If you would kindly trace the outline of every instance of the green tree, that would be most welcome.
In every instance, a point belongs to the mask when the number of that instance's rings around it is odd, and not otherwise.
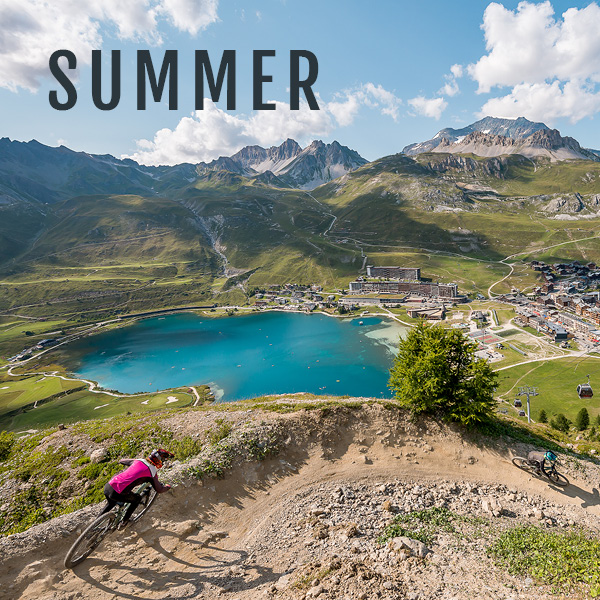
[[[586,430],[590,423],[590,419],[588,411],[584,406],[578,413],[575,420],[575,427],[580,431]]]
[[[595,419],[595,425],[598,427],[600,427],[600,414],[598,414]]]
[[[553,428],[566,433],[569,429],[570,424],[569,420],[565,417],[562,413],[551,419],[550,424]]]
[[[389,388],[394,391],[397,400],[414,414],[426,413],[440,416],[447,420],[456,421],[466,425],[471,425],[491,418],[495,405],[493,393],[496,384],[497,376],[486,361],[475,356],[477,346],[457,330],[449,330],[437,325],[432,326],[422,322],[409,331],[405,339],[400,340],[398,353],[390,372]]]
[[[538,421],[541,423],[547,423],[548,421],[548,419],[546,411],[543,409],[542,409],[539,414],[539,415]]]

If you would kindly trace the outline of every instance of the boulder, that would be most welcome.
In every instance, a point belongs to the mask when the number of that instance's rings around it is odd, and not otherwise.
[[[318,585],[311,587],[308,591],[306,595],[307,598],[315,598],[319,596],[325,591],[323,587],[324,586]]]
[[[96,463],[97,463],[101,462],[107,458],[108,454],[108,452],[106,448],[102,447],[95,450],[90,454],[90,458],[91,462]]]
[[[397,551],[403,551],[408,550],[411,555],[423,558],[428,555],[431,551],[423,542],[402,536],[399,536],[391,539],[389,543],[390,548]]]
[[[499,501],[495,497],[490,496],[482,498],[481,502],[483,511],[496,517],[501,516],[503,510],[501,505]]]

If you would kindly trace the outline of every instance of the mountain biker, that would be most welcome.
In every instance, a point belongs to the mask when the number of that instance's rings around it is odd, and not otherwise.
[[[146,459],[121,459],[119,463],[128,466],[128,468],[111,478],[104,488],[107,503],[101,514],[108,512],[119,502],[130,503],[120,527],[126,527],[132,514],[140,503],[142,497],[131,490],[148,481],[159,494],[171,490],[171,485],[163,485],[158,479],[158,469],[162,468],[163,461],[174,457],[173,453],[163,449],[154,449]]]
[[[528,460],[532,465],[536,466],[538,474],[546,473],[545,469],[547,464],[551,466],[556,462],[557,456],[551,451],[541,452],[531,451],[528,455]]]

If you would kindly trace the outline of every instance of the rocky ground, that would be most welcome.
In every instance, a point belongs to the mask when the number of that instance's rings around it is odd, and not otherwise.
[[[171,474],[180,484],[170,493],[160,497],[149,515],[132,529],[105,541],[95,554],[72,571],[62,569],[62,560],[79,527],[98,509],[89,508],[79,514],[62,517],[0,541],[3,568],[0,574],[0,597],[43,600],[110,599],[224,598],[234,600],[261,598],[358,600],[407,598],[411,600],[492,598],[507,599],[557,598],[561,594],[527,576],[511,576],[487,552],[501,531],[519,524],[534,524],[551,531],[567,531],[580,526],[597,532],[600,509],[598,465],[562,457],[564,470],[573,483],[566,489],[557,488],[512,466],[510,457],[526,453],[529,447],[516,441],[467,439],[457,430],[435,422],[413,423],[400,412],[374,405],[352,410],[308,411],[268,417],[285,434],[279,455],[264,461],[239,463],[224,479],[197,481],[186,477],[182,464]],[[387,540],[380,539],[389,524],[399,517],[408,533],[420,531],[425,544],[407,535],[389,535]],[[169,422],[170,428],[192,428],[190,416]],[[586,597],[584,592],[571,592],[569,597]],[[260,413],[247,418],[261,419]]]
[[[581,515],[538,496],[527,494],[501,484],[493,485],[449,481],[429,482],[396,479],[391,481],[319,486],[298,493],[275,517],[280,526],[264,530],[249,549],[254,556],[265,555],[271,547],[292,548],[285,574],[266,591],[276,597],[301,599],[315,597],[349,599],[391,598],[405,597],[412,600],[434,598],[544,598],[549,590],[533,587],[533,580],[512,578],[496,567],[486,551],[498,530],[520,523],[540,524],[544,527],[568,527],[581,522]],[[432,525],[434,542],[426,544],[404,537],[395,537],[383,543],[377,539],[395,514],[405,514],[432,507],[445,508],[443,522]],[[237,587],[233,579],[229,585],[233,593]]]

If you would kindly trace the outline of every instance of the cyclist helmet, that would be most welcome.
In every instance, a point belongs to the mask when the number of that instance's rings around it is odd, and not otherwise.
[[[557,456],[551,451],[547,451],[544,456],[545,460],[549,461],[550,462],[554,462],[557,460]]]
[[[162,449],[154,449],[148,457],[148,461],[158,468],[161,468],[163,465],[163,461],[170,458],[174,458],[174,454],[166,450]]]

